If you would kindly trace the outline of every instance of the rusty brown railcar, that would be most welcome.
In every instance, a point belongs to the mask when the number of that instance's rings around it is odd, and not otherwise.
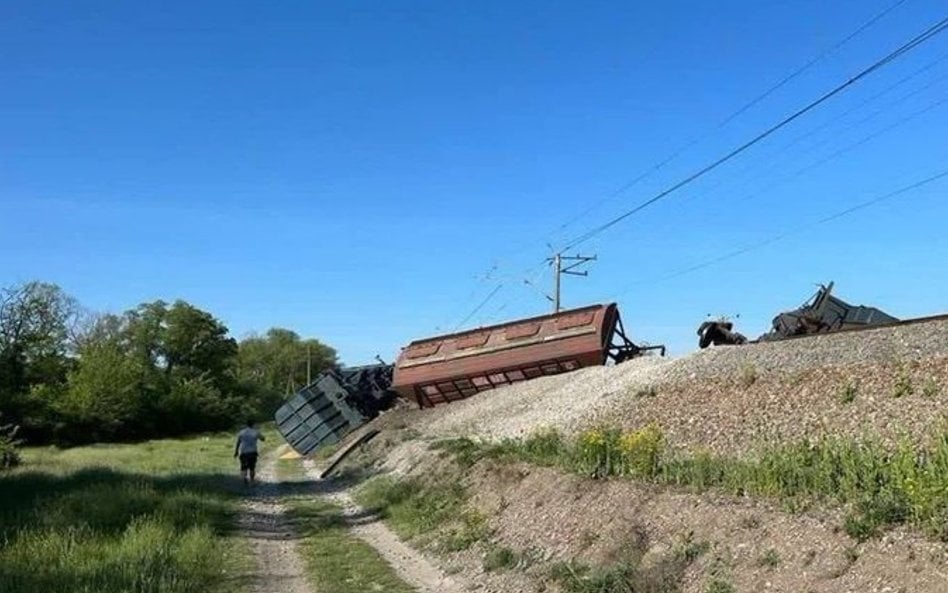
[[[553,375],[590,366],[603,365],[610,361],[618,363],[653,350],[665,354],[664,346],[638,346],[631,341],[625,332],[616,303],[594,305],[457,333],[413,341],[402,350],[395,366],[392,388],[402,397],[416,401],[421,408],[462,399],[492,388],[546,375]]]

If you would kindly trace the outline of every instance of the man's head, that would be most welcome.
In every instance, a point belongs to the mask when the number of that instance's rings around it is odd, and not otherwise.
[[[253,428],[255,424],[254,420],[252,419],[248,419],[246,423],[246,426],[249,428]]]

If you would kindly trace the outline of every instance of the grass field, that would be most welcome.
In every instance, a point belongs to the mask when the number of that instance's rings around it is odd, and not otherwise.
[[[20,468],[0,474],[0,590],[4,593],[126,593],[199,593],[239,589],[233,582],[244,550],[230,533],[240,486],[235,473],[231,434],[176,440],[153,441],[131,445],[99,445],[63,450],[48,448],[28,448],[23,451],[24,463]]]

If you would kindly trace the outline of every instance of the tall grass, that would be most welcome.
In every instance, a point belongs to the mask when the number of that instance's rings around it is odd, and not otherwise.
[[[873,439],[850,440],[836,438],[775,445],[751,457],[742,458],[721,456],[706,452],[673,455],[667,451],[661,430],[655,425],[637,431],[625,432],[610,428],[598,428],[584,432],[574,439],[567,439],[554,431],[542,431],[525,439],[490,443],[461,439],[441,442],[437,446],[453,454],[460,463],[469,465],[483,458],[523,461],[548,466],[554,466],[585,475],[631,477],[701,492],[712,489],[736,495],[771,498],[791,502],[824,501],[844,505],[849,511],[845,524],[848,533],[859,540],[869,538],[888,525],[907,523],[923,530],[932,537],[948,541],[948,434],[941,434],[930,446],[924,447],[905,440],[892,450]]]
[[[179,441],[157,441],[135,445],[92,446],[62,451],[54,449],[25,449],[23,467],[0,475],[0,591],[7,593],[75,592],[80,593],[172,593],[211,592],[231,587],[241,553],[228,538],[234,507],[233,478],[221,473],[231,469],[230,437],[220,436]]]

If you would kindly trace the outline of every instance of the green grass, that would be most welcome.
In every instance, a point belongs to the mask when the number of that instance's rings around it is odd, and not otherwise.
[[[735,587],[727,580],[721,577],[712,577],[708,582],[705,589],[706,593],[736,593]]]
[[[609,428],[592,429],[571,440],[548,429],[525,439],[490,443],[459,439],[437,443],[437,447],[454,456],[463,467],[485,458],[525,462],[558,468],[584,475],[630,477],[698,492],[716,490],[735,495],[777,499],[791,509],[805,508],[810,502],[826,502],[845,506],[849,513],[845,526],[847,533],[859,540],[867,539],[890,525],[905,523],[915,526],[935,538],[948,542],[948,433],[939,435],[930,446],[925,447],[906,441],[893,450],[872,439],[855,440],[831,439],[775,445],[752,457],[738,458],[703,453],[671,455],[665,449],[661,431],[651,426],[638,431],[624,432]]]
[[[178,440],[154,441],[132,445],[102,445],[63,450],[51,448],[24,448],[22,467],[0,474],[0,591],[7,593],[75,592],[80,593],[193,593],[232,590],[243,551],[230,534],[236,499],[236,472],[233,464],[231,434]]]
[[[368,544],[349,534],[340,509],[326,500],[293,498],[288,501],[289,513],[301,538],[298,549],[303,558],[309,580],[316,590],[334,593],[363,593],[369,591],[381,591],[395,593],[409,593],[414,590],[397,576],[392,567]]]
[[[506,546],[494,546],[488,550],[483,559],[483,568],[485,572],[491,572],[514,569],[521,564],[524,559],[523,555]]]
[[[455,550],[467,547],[485,533],[486,523],[480,516],[464,511],[467,495],[466,491],[456,480],[450,479],[424,481],[418,478],[399,480],[386,476],[371,479],[356,492],[356,500],[364,508],[380,515],[402,539],[411,539],[419,536],[430,535],[454,523],[458,529],[447,534],[448,538],[463,538],[465,545],[455,546]]]
[[[906,371],[901,369],[895,383],[892,396],[895,398],[900,398],[909,396],[914,393],[914,386],[911,378]]]
[[[758,560],[759,565],[771,568],[775,568],[781,564],[781,558],[775,549],[771,548],[763,553]]]
[[[855,400],[858,393],[858,385],[853,381],[849,381],[841,390],[838,399],[839,403],[846,404],[851,403]]]

